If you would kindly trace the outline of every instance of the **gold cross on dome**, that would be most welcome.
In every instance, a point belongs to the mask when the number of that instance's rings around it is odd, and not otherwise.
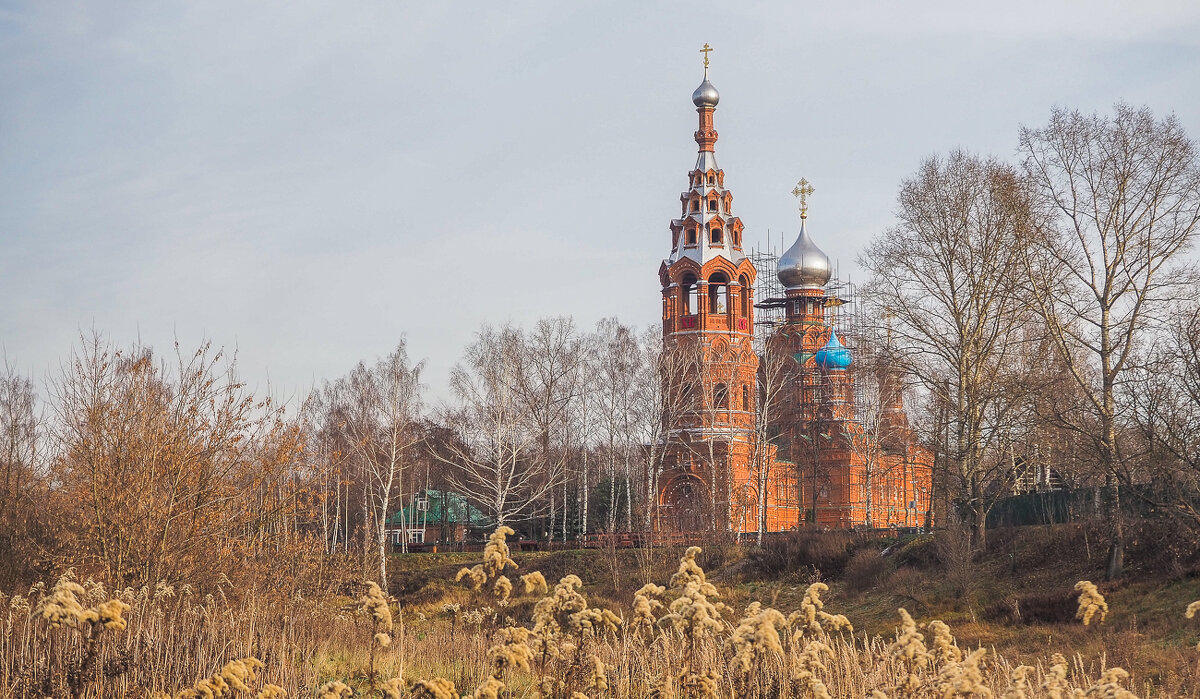
[[[803,178],[797,184],[797,186],[791,191],[792,195],[798,198],[801,218],[807,218],[808,198],[815,190],[807,180]]]
[[[704,47],[699,51],[704,54],[704,60],[703,64],[705,71],[705,76],[707,79],[707,72],[709,65],[709,53],[713,50],[708,43],[705,43]]]

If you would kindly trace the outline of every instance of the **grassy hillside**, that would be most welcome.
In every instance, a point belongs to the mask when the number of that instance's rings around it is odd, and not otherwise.
[[[1139,681],[1174,695],[1196,695],[1200,680],[1196,644],[1200,637],[1200,619],[1184,619],[1186,604],[1200,598],[1200,562],[1195,542],[1174,540],[1172,532],[1149,525],[1134,531],[1127,548],[1128,573],[1119,583],[1102,582],[1106,550],[1103,532],[1094,525],[1060,525],[991,531],[986,552],[970,556],[962,537],[948,532],[897,540],[872,539],[839,532],[802,534],[773,542],[761,551],[717,542],[707,545],[700,561],[729,604],[738,612],[754,599],[786,612],[798,608],[807,585],[817,581],[828,583],[827,604],[852,619],[858,634],[891,638],[898,625],[897,607],[907,608],[919,623],[937,618],[949,623],[963,647],[987,646],[1014,663],[1034,663],[1054,652],[1075,655],[1089,674],[1116,665],[1129,669]],[[595,551],[591,550],[513,554],[523,572],[540,569],[552,583],[570,572],[579,576],[592,603],[628,611],[633,591],[647,582],[665,583],[677,564],[682,549]],[[436,614],[445,602],[464,602],[469,595],[453,578],[459,568],[479,562],[480,554],[411,554],[392,559],[392,592],[409,613]],[[1105,622],[1085,627],[1074,618],[1078,593],[1072,588],[1079,579],[1096,581],[1111,607]]]

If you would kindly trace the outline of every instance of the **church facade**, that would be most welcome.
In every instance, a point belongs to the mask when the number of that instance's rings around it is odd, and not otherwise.
[[[932,454],[917,442],[904,413],[901,377],[880,362],[860,376],[851,351],[839,339],[835,320],[825,311],[838,301],[825,294],[832,272],[830,261],[807,234],[807,197],[814,190],[803,180],[794,192],[801,201],[800,231],[795,242],[779,259],[776,273],[786,292],[784,317],[763,341],[755,343],[755,282],[759,272],[743,248],[744,223],[733,212],[733,197],[714,153],[718,135],[713,121],[720,95],[708,79],[706,55],[704,80],[692,95],[698,117],[697,156],[680,199],[680,216],[670,222],[670,254],[660,266],[664,355],[670,358],[662,372],[664,405],[664,462],[657,495],[657,527],[675,531],[730,530],[740,533],[782,531],[812,525],[834,528],[924,526],[930,502]],[[857,381],[869,377],[871,401],[862,401]]]

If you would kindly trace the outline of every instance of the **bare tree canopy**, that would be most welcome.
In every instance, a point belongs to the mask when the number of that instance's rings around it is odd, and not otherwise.
[[[1025,268],[1032,295],[1050,337],[1082,393],[1088,410],[1075,421],[1076,428],[1093,439],[1100,466],[1111,482],[1128,481],[1129,476],[1119,440],[1118,419],[1125,407],[1118,405],[1118,387],[1129,371],[1131,359],[1150,337],[1152,328],[1197,279],[1183,256],[1193,242],[1200,222],[1200,170],[1195,147],[1174,115],[1158,120],[1149,109],[1118,104],[1111,116],[1055,109],[1046,127],[1021,129],[1020,145],[1039,215],[1024,238]],[[1119,577],[1123,564],[1123,537],[1115,488],[1110,490],[1111,541],[1108,576]]]
[[[866,295],[876,317],[888,319],[892,356],[923,383],[926,390],[944,407],[947,421],[941,447],[955,466],[954,477],[972,512],[977,541],[983,538],[991,483],[1003,473],[1004,429],[1012,410],[1018,405],[1010,378],[1017,371],[1029,307],[1024,288],[1018,232],[1028,219],[1023,186],[1016,170],[998,161],[954,150],[947,158],[932,157],[923,163],[916,174],[902,183],[898,197],[897,224],[871,243],[860,262],[873,274]]]
[[[512,327],[492,328],[485,325],[467,349],[463,362],[454,367],[450,384],[458,403],[446,411],[445,418],[459,438],[436,456],[453,467],[450,478],[453,485],[499,525],[525,517],[542,514],[549,508],[545,497],[562,476],[546,471],[544,461],[539,460],[537,447],[542,434],[537,422],[521,399],[522,371],[528,364],[523,356],[524,344],[520,331]]]

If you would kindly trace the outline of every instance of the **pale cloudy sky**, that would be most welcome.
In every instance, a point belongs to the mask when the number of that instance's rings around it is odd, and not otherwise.
[[[120,345],[140,340],[166,350],[176,336],[189,348],[204,338],[236,350],[249,383],[286,397],[388,352],[405,333],[415,358],[426,358],[432,397],[444,396],[448,371],[480,323],[572,314],[584,327],[607,315],[644,327],[659,317],[658,269],[695,151],[692,91],[701,78],[699,46],[713,44],[711,78],[720,91],[717,153],[751,242],[794,237],[797,221],[789,190],[801,175],[816,184],[809,224],[816,240],[853,277],[853,259],[867,240],[889,225],[898,183],[927,155],[959,146],[1013,158],[1018,126],[1042,124],[1054,105],[1106,111],[1118,99],[1176,114],[1194,137],[1200,134],[1200,4],[1192,2],[524,2],[34,2],[0,2],[0,346],[10,362],[38,378],[56,370],[80,332],[98,328]]]

